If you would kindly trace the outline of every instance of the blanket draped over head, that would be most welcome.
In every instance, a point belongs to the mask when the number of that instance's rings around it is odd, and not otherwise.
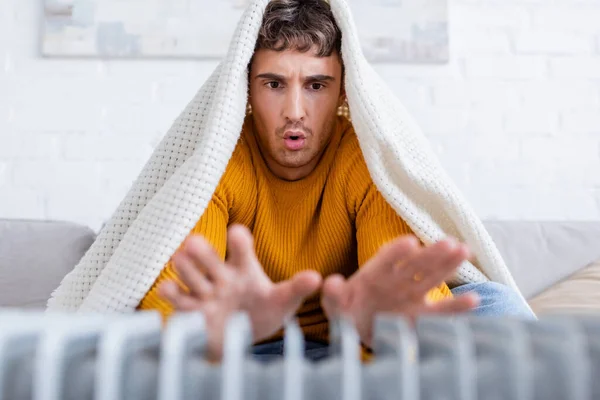
[[[132,312],[155,281],[163,267],[189,233],[205,210],[223,174],[240,135],[246,110],[248,85],[247,68],[252,56],[268,0],[254,0],[244,13],[236,29],[225,59],[221,62],[175,121],[92,246],[73,271],[66,276],[48,301],[48,310],[100,312]],[[345,86],[350,113],[363,155],[375,185],[387,201],[425,244],[431,244],[450,235],[468,244],[474,256],[472,263],[465,261],[448,282],[451,286],[491,280],[518,289],[501,256],[482,223],[443,170],[424,135],[402,105],[373,70],[363,55],[351,13],[345,0],[329,0],[333,14],[342,34],[342,57],[345,68]]]

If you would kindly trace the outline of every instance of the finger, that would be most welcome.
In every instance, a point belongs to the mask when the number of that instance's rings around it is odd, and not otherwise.
[[[386,270],[385,273],[387,273],[389,268],[394,268],[395,265],[406,259],[410,259],[414,254],[420,250],[419,241],[412,235],[406,235],[398,238],[387,244],[383,245],[380,249],[361,269],[368,273],[372,273],[378,275],[382,272],[382,269]]]
[[[195,311],[201,309],[201,303],[196,300],[192,297],[184,293],[175,282],[171,281],[165,281],[159,285],[159,295],[165,299],[170,302],[174,309],[178,311]]]
[[[468,258],[469,252],[466,246],[459,243],[456,248],[445,257],[439,259],[438,263],[429,265],[420,275],[420,279],[408,288],[417,292],[423,293],[437,286],[442,282],[449,278],[460,265],[464,261]]]
[[[227,263],[240,268],[258,267],[262,272],[262,269],[255,253],[254,242],[252,234],[246,226],[235,224],[228,229],[227,245],[228,253]]]
[[[275,299],[284,309],[286,314],[294,313],[306,298],[316,292],[321,285],[322,281],[321,275],[315,271],[303,271],[296,274],[289,280],[279,283],[275,287]]]
[[[257,259],[255,253],[253,239],[251,232],[244,225],[235,224],[228,229],[227,242],[228,257],[227,260],[228,263],[237,267],[243,267],[255,265],[258,265]]]
[[[323,286],[322,306],[329,320],[333,319],[339,316],[346,307],[347,289],[347,283],[344,277],[338,274],[334,274],[325,279]]]
[[[468,293],[458,297],[437,302],[426,306],[425,313],[434,314],[454,314],[467,312],[478,306],[479,302],[479,297],[474,293]]]
[[[410,257],[397,266],[397,277],[402,280],[413,280],[416,275],[422,278],[426,276],[430,269],[436,269],[440,262],[442,260],[453,254],[459,244],[453,239],[446,239],[424,248],[420,252],[416,252]]]
[[[213,284],[209,281],[204,273],[198,268],[196,266],[190,257],[185,252],[177,252],[173,257],[175,268],[181,280],[188,288],[192,294],[200,298],[206,298],[212,296],[214,292]]]
[[[212,246],[200,235],[194,235],[187,239],[184,245],[183,251],[193,262],[195,266],[201,270],[209,280],[215,281],[215,282],[223,280],[227,272],[222,261]]]

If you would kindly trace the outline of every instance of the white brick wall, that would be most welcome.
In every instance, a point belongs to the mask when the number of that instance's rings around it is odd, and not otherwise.
[[[446,65],[376,65],[377,69],[419,121],[432,142],[446,168],[483,218],[565,219],[600,219],[600,0],[450,0],[451,61]],[[111,214],[166,129],[215,66],[216,62],[150,61],[46,60],[37,57],[40,0],[0,0],[0,217],[68,219],[98,227]]]

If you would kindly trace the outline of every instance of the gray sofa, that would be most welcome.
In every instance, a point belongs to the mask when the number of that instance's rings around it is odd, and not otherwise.
[[[523,293],[537,313],[547,313],[570,311],[600,312],[600,244],[600,222],[534,222],[512,221],[487,221],[485,224],[499,248]],[[0,220],[0,307],[21,308],[43,308],[52,290],[57,287],[64,275],[70,271],[87,250],[95,238],[95,233],[88,227],[66,222],[19,220]]]
[[[52,292],[58,285],[64,276],[74,267],[96,238],[94,231],[88,227],[66,222],[23,220],[0,220],[0,307],[36,308],[45,308],[46,302]]]

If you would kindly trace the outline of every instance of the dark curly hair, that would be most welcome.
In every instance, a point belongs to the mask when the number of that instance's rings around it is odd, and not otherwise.
[[[272,0],[267,6],[264,14],[255,49],[266,49],[280,51],[293,49],[304,53],[314,48],[318,57],[328,57],[335,51],[341,55],[341,33],[336,23],[328,2],[324,0]]]

